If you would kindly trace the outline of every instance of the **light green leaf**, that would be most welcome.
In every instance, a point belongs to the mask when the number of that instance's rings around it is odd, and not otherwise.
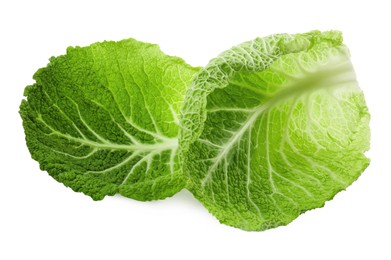
[[[221,54],[198,73],[188,91],[182,112],[180,136],[180,156],[183,168],[189,179],[188,189],[223,223],[247,230],[263,230],[287,224],[305,211],[323,206],[325,202],[356,180],[369,163],[364,153],[369,147],[369,115],[362,92],[358,86],[347,48],[342,42],[342,35],[337,31],[322,32],[314,31],[309,33],[293,35],[281,34],[246,42]]]
[[[69,48],[66,55],[52,58],[47,67],[39,70],[34,77],[37,83],[26,88],[25,93],[27,100],[23,100],[20,109],[26,136],[27,144],[33,158],[39,162],[42,170],[46,170],[53,178],[76,191],[83,192],[98,201],[108,195],[121,194],[128,197],[140,200],[161,199],[174,194],[184,187],[185,181],[177,163],[179,110],[182,105],[185,91],[197,69],[190,67],[180,58],[168,56],[161,52],[158,46],[129,39],[124,41],[96,43],[88,47]]]

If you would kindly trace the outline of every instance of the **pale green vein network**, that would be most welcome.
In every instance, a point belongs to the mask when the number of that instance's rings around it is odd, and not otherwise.
[[[321,206],[338,192],[351,184],[368,164],[368,159],[362,154],[368,149],[367,140],[357,148],[345,141],[366,136],[368,117],[365,103],[354,104],[350,99],[361,100],[362,93],[358,86],[347,48],[343,45],[340,33],[332,31],[323,33],[317,31],[299,35],[276,35],[244,43],[221,54],[198,73],[188,91],[182,111],[179,146],[184,163],[183,167],[190,181],[189,188],[198,199],[223,223],[248,230],[261,230],[289,223],[304,211]],[[349,153],[354,159],[348,159]]]
[[[48,66],[39,70],[34,77],[37,83],[27,88],[25,93],[27,100],[23,101],[20,108],[26,135],[27,145],[34,159],[40,163],[41,169],[45,170],[58,181],[78,192],[82,192],[96,200],[118,193],[139,200],[148,200],[161,199],[171,196],[186,186],[186,181],[178,165],[178,138],[179,110],[182,104],[187,86],[198,69],[187,65],[182,59],[166,55],[155,45],[130,39],[124,41],[95,43],[87,47],[68,48],[66,55],[53,58]]]

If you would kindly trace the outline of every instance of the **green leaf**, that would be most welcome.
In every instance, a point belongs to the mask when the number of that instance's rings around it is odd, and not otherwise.
[[[225,52],[213,60],[197,74],[187,93],[182,113],[180,136],[180,156],[183,168],[189,179],[188,189],[223,223],[246,230],[262,230],[288,224],[305,211],[323,206],[325,202],[356,180],[369,163],[364,153],[369,147],[369,115],[362,92],[358,86],[347,47],[343,45],[341,33],[334,31],[324,32],[314,31],[309,33],[292,35],[284,34],[274,35],[244,43]]]
[[[82,192],[96,200],[118,193],[139,200],[161,199],[174,194],[184,187],[185,180],[179,168],[177,159],[179,112],[182,105],[185,91],[197,69],[189,66],[180,58],[168,56],[161,52],[158,46],[129,39],[124,41],[96,43],[88,47],[68,48],[66,55],[50,59],[50,64],[36,73],[34,77],[37,83],[26,88],[25,93],[27,100],[23,100],[20,109],[26,136],[27,144],[33,158],[39,162],[42,170],[46,170],[53,178],[76,191]]]

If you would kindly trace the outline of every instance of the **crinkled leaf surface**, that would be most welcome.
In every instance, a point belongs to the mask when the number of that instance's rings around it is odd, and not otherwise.
[[[182,114],[180,136],[181,158],[184,170],[190,180],[188,189],[223,223],[247,230],[263,230],[281,225],[285,225],[307,210],[323,206],[325,202],[354,182],[370,162],[363,153],[369,148],[369,115],[362,92],[358,86],[347,47],[342,44],[342,35],[337,31],[323,32],[314,31],[306,34],[289,35],[283,34],[260,38],[242,44],[222,53],[198,73],[188,91]]]
[[[45,170],[55,179],[76,191],[83,192],[96,200],[118,193],[128,197],[140,200],[161,199],[174,194],[184,187],[185,181],[178,166],[177,159],[179,112],[186,90],[194,73],[198,70],[189,66],[180,58],[168,56],[161,52],[158,46],[130,39],[117,42],[106,42],[93,44],[87,47],[68,48],[66,55],[52,58],[47,67],[39,70],[34,77],[37,83],[26,88],[25,93],[27,100],[23,100],[20,109],[26,136],[27,144],[33,158],[39,162],[41,169]]]

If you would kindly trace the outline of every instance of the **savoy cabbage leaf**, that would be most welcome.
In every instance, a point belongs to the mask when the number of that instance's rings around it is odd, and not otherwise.
[[[369,115],[362,92],[358,86],[348,49],[342,42],[341,33],[336,31],[323,32],[313,31],[305,34],[279,34],[246,42],[224,52],[201,69],[191,67],[180,58],[168,56],[161,52],[158,46],[130,39],[117,42],[96,43],[86,47],[69,48],[66,55],[52,58],[47,67],[39,70],[34,76],[36,83],[24,89],[26,98],[20,107],[28,147],[33,158],[55,179],[76,191],[82,192],[97,200],[117,193],[139,200],[163,199],[187,187],[222,223],[246,230],[262,230],[288,224],[305,211],[319,207],[357,179],[370,162],[364,153],[370,148]]]
[[[180,58],[168,56],[161,52],[158,46],[129,39],[124,41],[96,43],[86,47],[68,48],[66,55],[52,58],[46,68],[38,70],[34,77],[37,83],[26,88],[25,93],[27,100],[23,100],[20,109],[26,136],[27,145],[33,158],[39,162],[42,170],[46,170],[53,178],[76,191],[82,192],[96,200],[118,193],[128,197],[140,200],[161,199],[174,194],[185,186],[185,180],[179,168],[177,155],[179,112],[183,102],[185,91],[197,69],[189,66]]]
[[[334,31],[324,32],[314,31],[304,34],[279,34],[246,42],[224,52],[199,71],[189,88],[182,111],[179,140],[181,165],[189,180],[188,188],[205,207],[223,223],[246,230],[262,230],[288,224],[305,211],[323,206],[325,202],[356,180],[369,163],[363,152],[369,149],[369,115],[362,92],[358,86],[347,47],[343,44],[340,32]]]

